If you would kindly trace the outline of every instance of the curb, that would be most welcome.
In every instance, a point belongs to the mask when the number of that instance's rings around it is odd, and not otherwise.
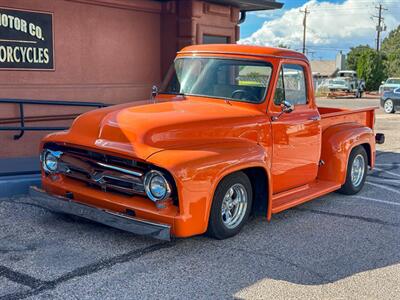
[[[9,197],[17,195],[21,195],[28,194],[29,190],[29,187],[33,185],[41,187],[41,178],[40,174],[33,174],[31,175],[5,176],[0,177],[0,198]]]

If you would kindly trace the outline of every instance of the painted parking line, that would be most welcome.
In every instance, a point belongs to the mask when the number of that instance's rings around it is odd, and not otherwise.
[[[352,196],[352,198],[356,198],[358,199],[370,201],[380,203],[388,204],[396,206],[399,206],[400,208],[400,203],[388,201],[384,200],[376,199],[368,197],[362,196]]]
[[[371,177],[372,176],[368,177],[369,181],[372,182],[369,180],[373,179],[375,181],[379,181],[383,183],[387,182],[388,183],[396,183],[400,184],[400,179],[387,179],[383,178]]]
[[[382,184],[373,183],[369,181],[364,182],[369,185],[371,185],[379,188],[384,189],[388,191],[390,191],[400,195],[400,191],[396,189],[381,185]]]
[[[400,174],[395,173],[393,172],[387,171],[383,169],[377,168],[375,166],[375,170],[389,174],[393,176],[398,177],[400,178]]]

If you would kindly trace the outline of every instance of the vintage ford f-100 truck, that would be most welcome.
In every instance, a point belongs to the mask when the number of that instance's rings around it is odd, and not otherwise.
[[[113,106],[86,113],[77,118],[69,130],[48,135],[41,144],[42,188],[32,187],[31,194],[38,204],[55,211],[76,215],[131,232],[168,240],[171,236],[186,237],[206,233],[218,239],[228,238],[238,233],[251,214],[260,214],[270,220],[272,215],[320,196],[336,191],[349,195],[358,193],[364,184],[368,169],[374,167],[376,142],[383,142],[384,135],[374,133],[374,108],[354,110],[316,107],[309,63],[304,55],[290,50],[236,45],[202,45],[188,47],[180,51],[163,85],[147,105],[128,104]]]

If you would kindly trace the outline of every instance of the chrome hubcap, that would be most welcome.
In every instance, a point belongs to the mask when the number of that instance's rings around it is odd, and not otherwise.
[[[224,197],[222,204],[222,208],[221,212],[223,224],[229,229],[233,229],[237,227],[242,221],[245,216],[247,208],[248,200],[247,193],[245,187],[241,184],[235,184],[228,190]]]
[[[386,112],[391,112],[393,109],[393,102],[391,100],[387,100],[384,104],[384,108]]]
[[[361,183],[363,179],[365,171],[365,162],[364,157],[360,154],[358,154],[354,159],[352,166],[351,173],[351,180],[354,187],[358,187]]]

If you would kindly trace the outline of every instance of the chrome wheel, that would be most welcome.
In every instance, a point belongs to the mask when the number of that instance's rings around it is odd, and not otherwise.
[[[358,187],[362,182],[364,177],[365,169],[365,163],[364,156],[360,154],[358,154],[354,159],[352,164],[351,173],[351,181],[354,187]]]
[[[392,112],[394,108],[394,104],[392,100],[388,99],[390,100],[386,100],[384,104],[384,109],[386,113],[390,113]]]
[[[248,196],[245,188],[243,185],[238,183],[229,188],[224,197],[222,202],[222,206],[221,213],[223,224],[229,229],[233,229],[240,225],[242,221],[246,214],[248,202]]]

